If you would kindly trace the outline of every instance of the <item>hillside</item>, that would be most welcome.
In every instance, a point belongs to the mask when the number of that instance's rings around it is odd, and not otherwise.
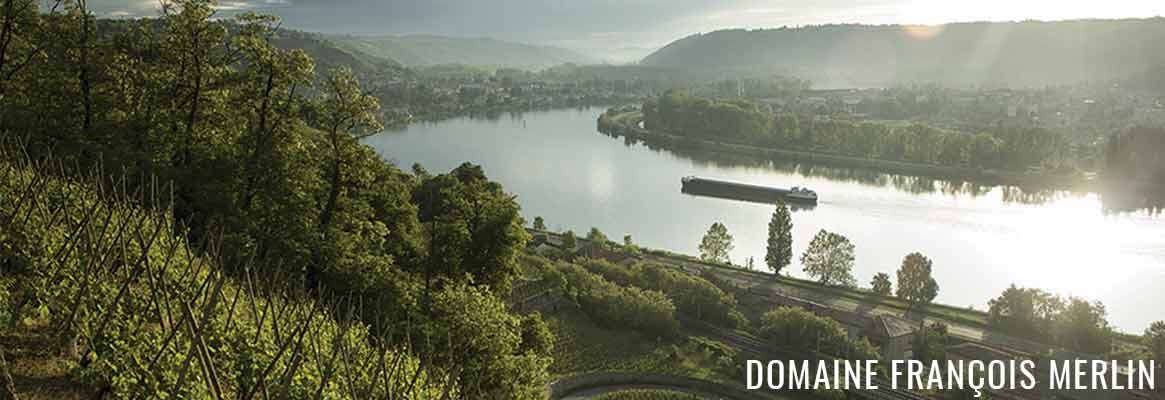
[[[1047,22],[962,23],[928,27],[889,25],[834,25],[758,30],[727,30],[695,35],[673,42],[644,59],[643,65],[703,69],[750,69],[780,72],[813,80],[818,87],[876,86],[907,82],[937,82],[954,85],[1021,86],[1031,87],[1118,78],[1142,73],[1154,66],[1165,64],[1165,53],[1155,50],[1165,38],[1165,18],[1150,19],[1094,20]]]
[[[566,49],[509,42],[486,38],[458,38],[424,35],[384,36],[361,36],[337,35],[328,37],[342,48],[382,58],[395,60],[407,66],[425,66],[447,64],[486,65],[493,66],[538,69],[565,63],[591,64],[599,61],[588,56]]]
[[[403,69],[399,63],[390,57],[371,54],[337,44],[324,35],[290,30],[281,30],[278,35],[273,37],[272,44],[283,49],[301,49],[310,56],[316,65],[316,72],[321,73],[338,66],[349,66],[355,74],[367,80],[402,73]]]

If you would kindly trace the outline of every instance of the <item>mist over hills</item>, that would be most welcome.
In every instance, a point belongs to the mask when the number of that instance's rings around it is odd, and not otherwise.
[[[427,35],[371,36],[331,35],[327,38],[336,43],[339,47],[398,62],[406,66],[426,66],[448,64],[482,65],[531,69],[538,69],[566,63],[587,64],[599,63],[598,59],[568,49],[503,41],[489,38],[461,38]]]
[[[1122,78],[1140,74],[1165,64],[1161,43],[1165,43],[1165,17],[1147,19],[954,23],[942,26],[860,25],[832,25],[756,30],[725,30],[690,36],[671,43],[645,58],[641,64],[650,66],[712,70],[761,70],[812,79],[816,87],[863,87],[922,82],[993,87],[1035,87]]]

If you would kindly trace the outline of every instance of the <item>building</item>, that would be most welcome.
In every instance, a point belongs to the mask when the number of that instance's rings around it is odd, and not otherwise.
[[[868,319],[863,335],[869,338],[872,343],[878,346],[884,359],[893,360],[904,360],[913,358],[912,344],[918,327],[915,322],[890,315],[878,315]]]

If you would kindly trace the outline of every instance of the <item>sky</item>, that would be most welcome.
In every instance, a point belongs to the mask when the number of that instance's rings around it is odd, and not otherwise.
[[[770,28],[830,23],[905,24],[936,24],[971,21],[1047,20],[1165,16],[1165,1],[1159,0],[651,0],[219,0],[225,15],[238,10],[258,10],[282,16],[285,26],[309,31],[371,35],[388,34],[428,34],[465,37],[487,37],[528,43],[553,45],[583,50],[655,48],[691,34],[731,28]],[[114,17],[152,16],[157,14],[158,0],[103,0],[89,2],[99,15]]]

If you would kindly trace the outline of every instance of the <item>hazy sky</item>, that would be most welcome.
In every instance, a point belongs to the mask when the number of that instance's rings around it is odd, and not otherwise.
[[[226,10],[259,9],[282,16],[286,26],[307,30],[337,33],[374,34],[421,33],[456,36],[487,36],[508,40],[582,48],[657,47],[689,34],[727,28],[765,28],[827,23],[887,23],[932,24],[959,21],[1147,17],[1165,15],[1165,0],[236,0],[219,2]],[[158,0],[102,0],[89,2],[104,16],[155,16]]]

